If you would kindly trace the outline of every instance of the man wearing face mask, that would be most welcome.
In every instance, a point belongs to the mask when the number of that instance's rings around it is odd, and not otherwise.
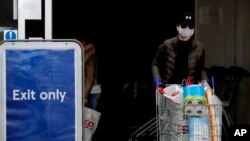
[[[164,86],[167,84],[182,84],[184,79],[185,80],[189,79],[189,83],[196,84],[204,80],[207,80],[206,72],[204,68],[205,54],[205,49],[203,44],[195,39],[193,35],[195,28],[195,21],[193,13],[184,13],[178,20],[176,25],[176,29],[178,33],[178,35],[172,38],[166,40],[160,45],[154,58],[152,64],[152,72],[156,88],[162,93],[164,93]]]

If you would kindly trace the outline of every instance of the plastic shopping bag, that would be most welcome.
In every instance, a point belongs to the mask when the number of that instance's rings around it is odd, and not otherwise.
[[[165,88],[166,94],[165,92],[164,96],[172,100],[174,103],[183,104],[183,91],[182,86],[175,84],[173,84],[168,86]]]
[[[85,107],[84,110],[84,123],[83,121],[84,126],[83,131],[84,129],[84,141],[91,141],[92,139],[92,137],[94,133],[97,128],[98,124],[101,114],[101,113],[95,110]]]

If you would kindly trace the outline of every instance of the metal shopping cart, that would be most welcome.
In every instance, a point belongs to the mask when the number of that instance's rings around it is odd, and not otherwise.
[[[221,141],[222,113],[222,107],[221,103],[219,99],[215,94],[210,97],[208,97],[206,102],[209,102],[210,104],[205,103],[199,104],[201,103],[176,103],[173,99],[162,94],[156,91],[156,117],[158,129],[157,132],[157,141]]]

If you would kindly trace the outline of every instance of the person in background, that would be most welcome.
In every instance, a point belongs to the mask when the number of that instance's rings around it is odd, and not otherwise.
[[[84,101],[86,107],[96,110],[98,102],[99,99],[102,92],[101,87],[101,83],[100,85],[97,78],[98,72],[98,62],[96,54],[96,50],[94,44],[90,42],[89,38],[80,34],[79,34],[78,35],[76,38],[82,45],[84,49],[84,91],[84,97],[83,101]]]
[[[160,45],[154,58],[152,62],[152,73],[154,80],[155,85],[158,90],[162,93],[164,93],[164,88],[166,84],[183,84],[183,80],[188,80],[188,84],[196,84],[204,80],[208,80],[207,77],[204,65],[205,59],[205,49],[203,44],[199,41],[194,38],[195,26],[195,16],[191,13],[183,13],[178,20],[176,25],[176,29],[178,33],[177,36],[167,39]]]

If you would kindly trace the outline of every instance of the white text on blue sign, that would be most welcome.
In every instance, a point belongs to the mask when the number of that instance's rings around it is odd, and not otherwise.
[[[40,92],[38,97],[42,100],[60,100],[60,102],[64,102],[65,98],[68,99],[67,95],[66,97],[67,92],[63,92],[58,89],[55,90],[57,91],[50,91],[48,92],[44,91]],[[13,100],[19,101],[26,100],[37,100],[36,92],[33,90],[28,89],[27,91],[22,91],[18,89],[14,89],[13,92]]]

